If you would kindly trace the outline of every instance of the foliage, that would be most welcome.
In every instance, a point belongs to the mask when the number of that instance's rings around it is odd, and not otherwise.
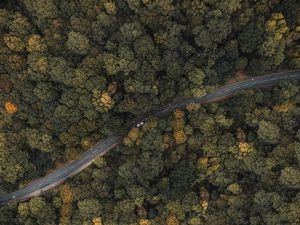
[[[59,187],[40,197],[33,198],[25,202],[0,208],[0,224],[92,224],[96,225],[121,224],[128,225],[173,224],[208,225],[231,224],[299,224],[300,200],[299,192],[300,150],[300,90],[297,81],[282,82],[272,88],[245,91],[231,99],[211,104],[191,104],[184,110],[176,110],[164,119],[150,118],[139,128],[130,128],[132,119],[143,114],[150,115],[152,111],[163,105],[189,97],[201,96],[224,84],[276,71],[300,68],[299,40],[300,36],[299,5],[296,0],[285,1],[215,0],[125,0],[86,0],[82,1],[34,0],[14,0],[0,2],[0,169],[1,195],[23,187],[31,181],[45,175],[70,160],[74,160],[100,140],[114,133],[123,135],[123,144],[95,162],[88,168]]]

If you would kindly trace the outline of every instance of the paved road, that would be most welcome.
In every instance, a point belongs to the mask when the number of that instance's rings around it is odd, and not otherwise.
[[[116,146],[121,142],[122,138],[115,136],[111,136],[99,142],[88,151],[83,154],[80,159],[74,161],[67,165],[40,179],[29,184],[25,187],[5,196],[0,196],[0,205],[15,203],[20,201],[24,201],[30,198],[38,196],[44,192],[64,182],[66,179],[75,175],[91,164],[97,157],[103,155]]]
[[[0,205],[5,205],[20,202],[40,195],[44,192],[64,182],[66,179],[75,175],[91,164],[97,157],[103,155],[113,148],[120,144],[123,138],[116,136],[111,136],[99,142],[93,147],[82,155],[81,158],[65,166],[42,178],[29,184],[25,187],[14,192],[0,197]],[[242,90],[253,88],[258,88],[267,86],[271,86],[282,80],[293,80],[300,79],[300,70],[296,70],[292,71],[289,71],[271,74],[269,75],[258,77],[217,88],[214,92],[200,97],[191,97],[179,102],[175,102],[164,106],[160,108],[150,115],[161,118],[167,115],[175,109],[185,109],[186,106],[191,103],[198,103],[202,104],[215,102],[219,100],[233,95]],[[144,123],[147,116],[141,116],[132,121],[132,127],[141,127]]]

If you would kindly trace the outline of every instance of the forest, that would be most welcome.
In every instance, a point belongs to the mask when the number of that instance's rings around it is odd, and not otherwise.
[[[165,118],[149,118],[142,127],[129,129],[134,118],[151,112],[163,105],[192,96],[202,96],[223,85],[279,71],[300,69],[300,3],[295,0],[51,0],[5,0],[0,2],[0,192],[1,196],[21,188],[67,163],[78,158],[100,140],[113,134],[124,136],[122,143],[83,171],[47,193],[24,202],[0,207],[0,224],[49,225],[241,225],[300,225],[300,90],[299,81],[282,81],[275,86],[244,91],[234,97],[210,104],[191,104],[184,110],[177,109]]]

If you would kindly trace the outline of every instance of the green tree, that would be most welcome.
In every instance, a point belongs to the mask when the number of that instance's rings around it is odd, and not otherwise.
[[[272,144],[276,144],[278,142],[280,135],[280,131],[279,127],[271,122],[267,121],[261,121],[260,120],[259,125],[257,132],[258,138],[264,142]]]

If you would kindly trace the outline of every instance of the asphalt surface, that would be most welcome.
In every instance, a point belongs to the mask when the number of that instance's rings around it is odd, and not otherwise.
[[[89,150],[82,155],[80,159],[74,161],[44,177],[27,185],[27,186],[12,193],[0,197],[0,205],[5,205],[20,202],[38,196],[62,183],[68,178],[77,174],[92,163],[98,156],[102,156],[113,148],[120,144],[122,141],[122,137],[114,136],[110,136],[99,142]],[[188,104],[195,103],[203,104],[215,102],[226,97],[232,96],[242,90],[254,88],[259,88],[267,86],[271,86],[282,80],[293,80],[300,79],[300,70],[294,70],[292,71],[280,72],[250,79],[244,81],[238,82],[218,88],[213,92],[204,96],[188,98],[181,101],[168,104],[160,108],[150,115],[151,116],[162,118],[171,112],[176,109],[185,109]],[[133,120],[132,127],[142,127],[147,116],[143,115]]]
[[[122,141],[122,137],[111,136],[99,142],[89,150],[82,155],[80,159],[76,160],[46,176],[38,180],[28,184],[26,187],[18,190],[5,196],[0,196],[0,205],[4,205],[18,202],[27,200],[27,199],[38,196],[44,192],[62,183],[68,178],[73,176],[81,171],[88,166],[99,156],[103,155],[116,146]]]

